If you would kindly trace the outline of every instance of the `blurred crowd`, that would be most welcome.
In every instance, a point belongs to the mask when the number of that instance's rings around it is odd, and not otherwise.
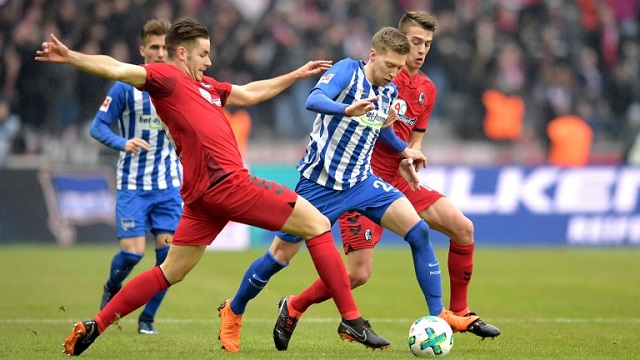
[[[631,144],[640,126],[640,0],[368,0],[0,0],[0,99],[10,103],[10,114],[21,120],[10,148],[13,152],[37,154],[46,150],[46,138],[70,143],[86,137],[86,126],[92,119],[111,85],[109,81],[84,74],[69,67],[34,62],[34,53],[52,32],[71,48],[93,54],[108,54],[122,61],[137,63],[143,62],[138,50],[140,28],[150,18],[177,19],[186,16],[196,18],[210,29],[213,65],[206,73],[220,80],[240,84],[285,73],[312,59],[367,58],[372,34],[382,26],[394,26],[405,10],[426,10],[436,17],[439,25],[423,71],[435,82],[439,92],[431,123],[448,129],[452,141],[468,139],[494,141],[485,127],[490,90],[504,98],[516,97],[521,104],[522,130],[504,139],[510,141],[526,140],[548,142],[547,125],[558,116],[573,115],[584,120],[593,131],[595,140]],[[304,141],[314,117],[303,105],[315,79],[297,83],[276,99],[249,109],[253,124],[252,138],[261,141]]]

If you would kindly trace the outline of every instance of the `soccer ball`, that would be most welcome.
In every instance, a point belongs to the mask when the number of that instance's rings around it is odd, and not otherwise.
[[[434,316],[425,316],[416,320],[411,326],[408,337],[408,345],[413,354],[418,357],[442,357],[447,355],[454,345],[453,332],[451,328],[444,319]]]

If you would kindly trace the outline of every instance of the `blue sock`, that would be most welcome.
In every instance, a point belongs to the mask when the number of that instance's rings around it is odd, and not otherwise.
[[[416,276],[421,289],[424,295],[431,315],[438,316],[444,307],[442,300],[442,292],[441,273],[439,263],[436,257],[432,244],[429,240],[429,227],[422,219],[405,235],[405,241],[410,244]]]
[[[247,305],[250,300],[257,296],[267,283],[271,277],[283,268],[289,264],[281,264],[268,250],[265,255],[253,262],[246,272],[242,280],[239,288],[232,300],[230,306],[235,315],[239,315],[244,313]]]
[[[166,293],[167,289],[161,291],[152,297],[147,303],[142,313],[140,314],[139,321],[144,321],[153,322],[156,313]],[[166,258],[167,254],[169,250],[169,245],[164,247],[158,248],[155,250],[156,254],[156,267],[163,263]]]
[[[107,286],[113,289],[119,289],[122,285],[123,280],[127,277],[138,262],[142,259],[143,255],[136,254],[122,249],[112,259],[109,278],[107,282]]]

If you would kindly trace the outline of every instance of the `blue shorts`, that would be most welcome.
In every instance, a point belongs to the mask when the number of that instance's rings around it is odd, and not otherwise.
[[[365,180],[346,190],[334,190],[318,184],[305,178],[301,177],[296,187],[295,191],[307,200],[313,205],[334,224],[341,215],[347,211],[356,210],[375,222],[379,224],[383,215],[391,204],[396,200],[405,196],[401,192],[375,175],[371,175]],[[278,230],[277,236],[286,241],[291,242],[299,242],[303,240],[300,237],[282,232]]]
[[[183,202],[180,196],[179,188],[172,188],[160,190],[116,190],[116,223],[118,239],[145,236],[150,231],[154,236],[165,233],[172,234],[174,233],[183,211]]]

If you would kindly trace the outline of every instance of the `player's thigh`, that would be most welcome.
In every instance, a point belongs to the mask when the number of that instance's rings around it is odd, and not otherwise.
[[[428,208],[434,204],[439,199],[445,197],[441,193],[428,187],[429,186],[420,185],[417,191],[413,191],[405,180],[398,176],[391,184],[404,194],[411,203],[417,212],[419,213],[423,210]]]
[[[325,232],[330,231],[331,225],[328,219],[315,207],[307,200],[303,196],[298,196],[294,209],[282,227],[281,231],[298,236],[305,240],[309,239]]]
[[[185,204],[182,216],[179,222],[172,240],[172,244],[176,245],[185,246],[207,245],[211,244],[224,227],[229,221],[227,217],[222,214],[216,214],[216,209],[209,206],[209,204],[203,203],[200,199],[190,204]]]
[[[202,200],[211,208],[209,213],[216,213],[222,216],[226,216],[229,220],[274,231],[281,229],[288,219],[298,206],[298,195],[293,191],[278,183],[251,175],[245,171],[238,171],[205,193]]]
[[[293,213],[288,222],[281,230],[276,233],[278,237],[286,241],[294,243],[309,239],[325,232],[330,231],[331,225],[346,209],[343,204],[343,192],[325,187],[314,182],[301,177],[296,186],[296,192],[299,196]]]
[[[165,261],[160,266],[166,279],[170,284],[174,284],[182,280],[195,266],[201,258],[206,248],[205,245],[186,246],[178,245],[171,245]]]
[[[473,223],[450,201],[446,197],[441,197],[430,206],[426,208],[419,213],[422,218],[428,223],[431,228],[444,234],[450,237],[472,238],[468,241],[472,242],[473,230]]]
[[[406,197],[401,197],[394,201],[386,210],[381,220],[381,225],[400,236],[404,238],[406,234],[417,222],[421,220],[414,208]]]
[[[374,248],[376,244],[380,241],[383,229],[382,227],[359,212],[354,210],[355,211],[349,211],[340,216],[338,220],[343,245],[343,249],[346,255],[355,250]]]
[[[117,236],[119,239],[128,238],[144,237],[148,230],[148,214],[151,204],[149,200],[142,196],[141,191],[133,190],[118,190],[116,193],[116,220]]]

